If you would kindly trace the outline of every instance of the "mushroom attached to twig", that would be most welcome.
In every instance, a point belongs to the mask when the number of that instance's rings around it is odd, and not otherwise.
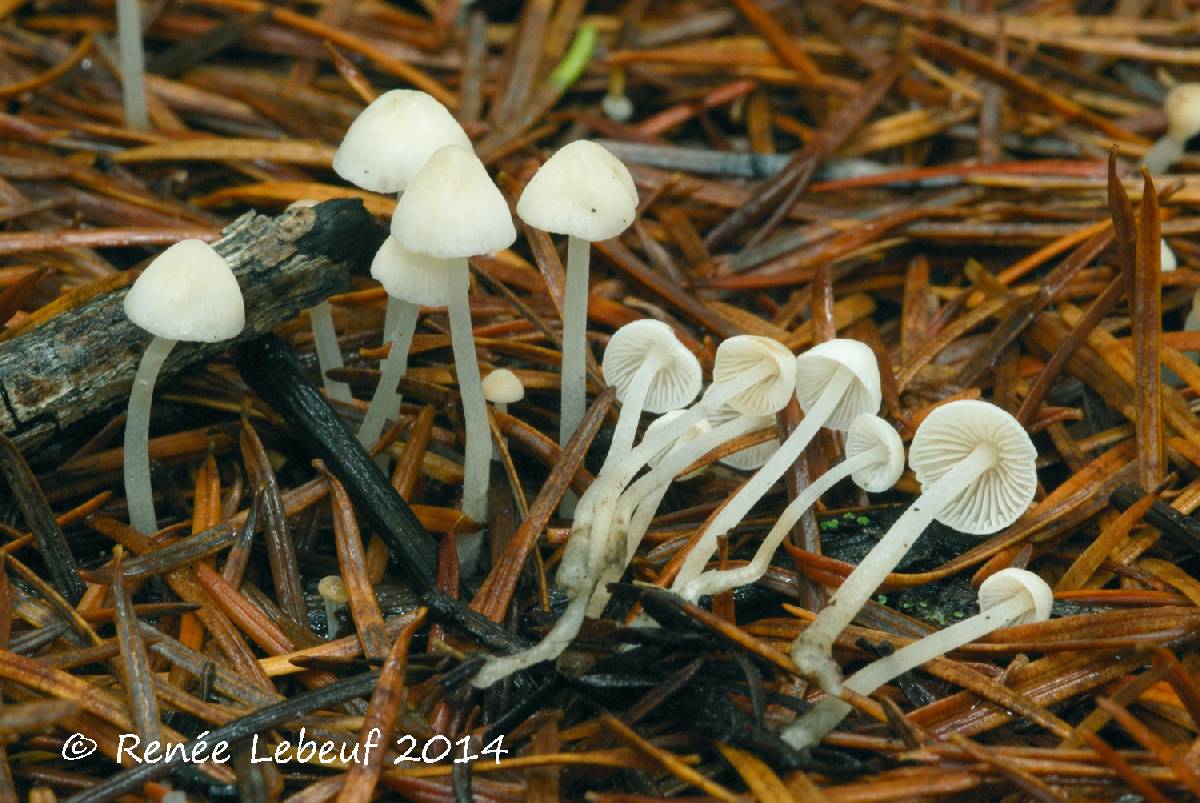
[[[206,243],[194,238],[173,244],[152,261],[135,282],[124,300],[124,311],[130,320],[153,336],[140,361],[131,392],[125,425],[124,446],[124,481],[131,526],[143,535],[157,531],[149,464],[148,440],[151,403],[157,375],[177,342],[217,342],[238,336],[245,324],[244,302],[237,280],[225,259]]]
[[[846,679],[844,688],[860,695],[868,695],[902,674],[998,630],[1013,625],[1040,622],[1048,619],[1052,611],[1053,591],[1039,576],[1023,569],[1007,568],[993,574],[981,584],[978,595],[980,612],[974,616],[931,634],[865,666]],[[803,749],[819,743],[850,711],[852,707],[838,697],[830,695],[783,730],[781,737],[795,749]]]
[[[445,260],[448,270],[448,307],[453,351],[466,432],[463,513],[476,522],[487,521],[487,495],[491,448],[491,439],[476,353],[469,303],[469,278],[468,257],[496,252],[513,244],[516,234],[506,201],[477,157],[468,149],[452,144],[435,152],[409,185],[397,205],[391,224],[392,234],[403,249]]]
[[[794,642],[790,654],[801,671],[816,678],[827,693],[838,694],[841,687],[839,672],[830,655],[833,642],[933,520],[968,534],[989,535],[1011,524],[1028,508],[1036,489],[1036,450],[1024,428],[1007,412],[984,401],[964,400],[947,403],[931,412],[916,430],[909,452],[909,461],[923,492],[896,521],[836,591],[816,618]]]

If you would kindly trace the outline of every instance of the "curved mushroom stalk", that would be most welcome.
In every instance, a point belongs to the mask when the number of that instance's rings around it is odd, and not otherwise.
[[[843,461],[828,470],[802,491],[785,509],[761,543],[752,560],[745,566],[728,570],[709,570],[689,583],[681,590],[681,596],[690,601],[755,582],[764,575],[777,548],[799,519],[819,498],[844,478],[850,477],[866,491],[880,492],[894,485],[902,473],[904,462],[903,444],[893,428],[877,416],[864,414],[853,422],[848,432],[847,455]]]
[[[352,401],[352,395],[348,384],[332,379],[327,375],[330,370],[344,367],[332,316],[331,306],[327,300],[311,307],[308,311],[322,383],[328,397],[337,401],[348,403]]]
[[[511,655],[490,658],[471,682],[478,688],[486,688],[514,673],[525,669],[544,661],[555,659],[564,652],[579,631],[583,623],[588,605],[588,597],[582,594],[570,600],[566,609],[543,640],[530,649]]]
[[[158,373],[177,341],[156,336],[151,341],[141,359],[131,391],[124,430],[124,482],[131,527],[143,534],[152,534],[158,530],[150,473],[148,449],[148,433],[153,393]]]
[[[861,695],[868,695],[900,675],[1002,628],[1015,624],[1044,621],[1049,618],[1054,594],[1042,579],[1033,573],[1019,569],[1005,569],[989,577],[979,589],[980,613],[921,639],[869,664],[849,677],[844,684],[845,689]],[[785,729],[780,736],[795,749],[803,749],[819,743],[850,711],[851,706],[837,697],[829,696]]]
[[[910,461],[923,491],[839,587],[821,612],[792,645],[791,656],[801,671],[816,678],[826,693],[840,693],[840,674],[831,654],[833,642],[929,525],[935,520],[971,534],[991,534],[1011,524],[1031,503],[1036,487],[1036,451],[1021,425],[1006,412],[986,402],[963,401],[946,404],[929,415],[917,431],[910,450]]]
[[[797,359],[798,369],[797,394],[806,413],[800,424],[781,444],[779,448],[738,491],[712,520],[699,540],[687,555],[671,588],[679,593],[701,574],[717,547],[718,540],[740,522],[798,458],[823,426],[846,428],[859,413],[876,413],[881,401],[878,370],[873,353],[865,344],[850,340],[832,340],[818,345]]]
[[[388,317],[393,320],[392,329],[386,329],[386,341],[390,343],[389,353],[382,363],[380,378],[357,435],[359,442],[369,449],[379,438],[387,421],[398,419],[403,397],[395,391],[400,380],[406,373],[409,354],[420,312],[420,306],[389,295],[388,302]]]

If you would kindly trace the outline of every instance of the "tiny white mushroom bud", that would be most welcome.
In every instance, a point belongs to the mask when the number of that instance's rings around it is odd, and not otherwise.
[[[339,575],[329,575],[322,578],[318,584],[318,592],[324,602],[327,626],[327,635],[330,640],[336,639],[340,624],[338,618],[339,611],[345,609],[348,603],[349,596],[343,580]]]

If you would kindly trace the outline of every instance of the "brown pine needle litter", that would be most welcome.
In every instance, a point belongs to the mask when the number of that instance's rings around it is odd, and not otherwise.
[[[1153,175],[1139,164],[1167,127],[1162,103],[1173,86],[1200,81],[1200,32],[1188,2],[526,0],[522,2],[170,0],[142,3],[149,129],[126,127],[112,0],[0,0],[0,637],[0,801],[639,801],[681,799],[880,803],[914,800],[1180,800],[1200,797],[1200,334],[1190,314],[1200,281],[1200,157],[1189,152]],[[933,524],[833,645],[846,672],[975,614],[978,584],[1008,566],[1033,570],[1056,590],[1051,620],[1005,628],[902,675],[869,696],[845,694],[854,711],[816,747],[796,752],[778,733],[824,694],[799,673],[787,649],[920,488],[911,472],[881,495],[840,483],[799,519],[761,580],[694,605],[665,591],[706,523],[749,476],[720,461],[796,428],[799,406],[695,461],[665,497],[609,603],[561,655],[481,692],[469,682],[485,656],[519,651],[538,641],[561,615],[564,597],[553,581],[571,531],[570,505],[596,481],[621,407],[598,364],[613,331],[643,317],[666,322],[710,378],[718,344],[740,333],[772,338],[796,353],[837,336],[866,342],[880,362],[884,416],[907,441],[935,408],[955,399],[985,399],[1014,414],[1035,439],[1039,484],[1033,506],[1008,529],[976,538]],[[354,440],[390,348],[383,335],[387,296],[367,272],[397,199],[347,184],[330,167],[345,130],[368,102],[393,88],[424,90],[454,112],[510,206],[551,152],[580,137],[600,142],[630,168],[640,196],[635,224],[592,249],[587,322],[587,411],[574,437],[559,443],[559,391],[568,278],[564,239],[521,224],[513,247],[471,260],[470,309],[481,374],[509,368],[525,387],[523,400],[488,411],[495,447],[486,527],[461,513],[465,435],[446,307],[421,308],[396,421],[371,445]],[[160,532],[131,528],[121,478],[125,402],[146,337],[123,317],[121,301],[139,272],[165,247],[187,237],[218,243],[244,290],[248,327],[236,342],[179,345],[159,381],[149,445]],[[822,434],[720,546],[713,568],[742,567],[789,501],[843,456],[844,439]],[[323,394],[309,312],[328,299],[343,363],[327,377],[350,387],[350,401]]]

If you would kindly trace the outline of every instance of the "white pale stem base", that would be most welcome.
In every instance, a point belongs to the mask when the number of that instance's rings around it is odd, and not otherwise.
[[[843,685],[848,690],[861,695],[868,695],[900,675],[976,640],[1010,624],[1027,612],[1028,603],[1020,594],[1013,598],[960,622],[927,636],[867,665],[846,679]],[[819,743],[853,708],[839,698],[829,696],[785,729],[781,735],[793,748],[802,749]]]
[[[387,338],[391,345],[389,352],[382,364],[381,375],[373,396],[358,432],[358,441],[368,449],[378,440],[387,421],[398,419],[402,398],[396,391],[399,382],[406,372],[410,349],[420,310],[418,305],[389,297],[388,306],[397,305],[397,312],[393,329],[387,332]]]
[[[487,520],[487,503],[491,450],[491,437],[475,346],[469,303],[469,272],[466,259],[450,260],[450,295],[448,308],[456,375],[463,408],[465,435],[463,513],[474,521],[482,523]]]
[[[146,130],[150,128],[145,91],[145,74],[141,19],[139,0],[117,0],[118,47],[121,73],[124,114],[127,125],[137,130]]]
[[[177,341],[156,336],[149,343],[140,362],[131,390],[124,431],[124,480],[130,523],[133,528],[144,535],[153,534],[158,530],[151,482],[148,447],[148,434],[153,392],[158,373]]]
[[[557,658],[567,647],[578,632],[584,620],[589,598],[585,595],[572,599],[564,612],[552,629],[541,642],[528,650],[511,655],[490,658],[473,680],[473,684],[478,688],[486,688],[513,673],[527,668],[541,662]]]
[[[672,590],[681,593],[691,581],[699,577],[717,548],[718,540],[739,523],[799,457],[834,411],[853,379],[851,372],[845,369],[839,369],[797,427],[783,442],[778,450],[738,491],[713,519],[699,540],[687,555],[672,586]]]
[[[684,598],[693,601],[705,595],[713,595],[736,587],[754,583],[765,574],[778,547],[803,514],[823,495],[843,479],[861,468],[871,465],[880,460],[883,448],[876,448],[847,459],[828,470],[807,487],[788,505],[760,544],[753,558],[747,565],[729,570],[714,570],[706,571],[686,586],[681,593]]]
[[[345,383],[331,379],[326,375],[329,370],[343,367],[343,362],[333,322],[330,304],[326,301],[318,304],[308,310],[320,374],[326,394],[331,399],[347,403],[353,399],[349,386]]]
[[[852,620],[865,603],[940,512],[995,463],[996,453],[991,447],[979,446],[940,478],[926,487],[916,501],[896,520],[888,531],[839,587],[814,620],[794,642],[791,649],[792,658],[803,673],[813,675],[828,694],[839,694],[841,685],[831,654],[833,641]]]

